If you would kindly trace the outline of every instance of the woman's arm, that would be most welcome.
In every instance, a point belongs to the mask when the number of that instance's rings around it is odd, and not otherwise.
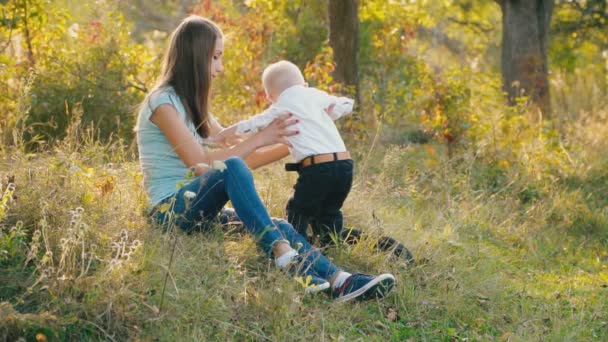
[[[166,104],[158,107],[151,116],[150,120],[159,127],[184,163],[189,167],[193,167],[197,176],[208,170],[199,166],[202,163],[209,165],[216,160],[224,160],[230,157],[235,156],[245,158],[259,148],[279,143],[288,144],[287,137],[298,133],[287,128],[296,122],[284,118],[276,120],[266,128],[242,142],[232,147],[214,151],[208,151],[200,145],[173,106]]]
[[[230,147],[237,144],[243,140],[238,137],[233,137],[230,128],[225,128],[212,116],[210,116],[209,133],[209,137],[205,141],[204,145],[226,147]]]
[[[257,150],[249,155],[245,160],[248,165],[251,169],[255,169],[269,164],[279,160],[285,157],[290,153],[287,146],[283,144],[276,144],[276,145],[264,147]]]
[[[210,115],[210,122],[209,129],[210,127],[209,135],[212,136],[222,131],[224,128],[216,119],[214,116]]]
[[[238,144],[242,140],[241,137],[236,134],[237,128],[236,124],[226,128],[225,128],[218,132],[210,136],[208,139],[210,142],[219,144],[222,146],[227,147]]]

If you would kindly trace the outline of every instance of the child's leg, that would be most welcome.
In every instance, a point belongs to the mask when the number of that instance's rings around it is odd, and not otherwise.
[[[298,172],[299,176],[294,187],[294,194],[288,201],[286,207],[287,217],[288,221],[299,234],[305,237],[307,236],[306,231],[311,219],[320,213],[322,209],[321,207],[329,185],[328,178],[323,174],[324,170],[319,168],[327,168],[322,164],[308,167]]]
[[[301,213],[293,208],[293,206],[290,206],[291,200],[287,205],[287,220],[299,234],[306,237],[307,235],[307,228],[310,222],[310,217]]]
[[[353,176],[353,160],[343,160],[330,163],[332,167],[332,180],[331,185],[322,202],[319,213],[315,216],[311,223],[314,234],[318,236],[319,240],[322,244],[328,244],[332,243],[334,239],[340,240],[342,235],[343,225],[343,216],[341,210],[342,206],[348,195],[352,186]]]

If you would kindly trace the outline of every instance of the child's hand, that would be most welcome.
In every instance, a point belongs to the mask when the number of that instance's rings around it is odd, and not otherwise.
[[[336,102],[332,103],[326,108],[323,110],[327,113],[326,114],[331,116],[331,114],[335,108],[336,107],[336,103],[334,103]]]
[[[352,113],[354,102],[351,98],[330,96],[330,103],[327,108],[323,109],[326,113],[332,120],[336,120],[345,115]]]

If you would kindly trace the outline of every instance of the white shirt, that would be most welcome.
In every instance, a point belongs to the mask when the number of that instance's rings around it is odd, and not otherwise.
[[[290,152],[294,160],[298,162],[307,157],[313,155],[346,151],[345,145],[333,121],[353,111],[354,100],[344,97],[337,97],[315,88],[297,85],[284,90],[273,104],[263,112],[249,119],[237,123],[237,134],[253,133],[267,126],[280,114],[286,112],[292,113],[295,118],[299,119],[299,123],[290,127],[299,130],[299,134],[287,138],[291,142]],[[336,105],[329,114],[326,110],[332,104]]]

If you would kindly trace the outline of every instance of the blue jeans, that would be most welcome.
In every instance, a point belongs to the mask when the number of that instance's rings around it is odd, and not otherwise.
[[[222,171],[216,170],[211,170],[198,177],[178,190],[176,194],[164,200],[154,208],[153,214],[158,223],[167,227],[174,224],[185,231],[204,230],[208,229],[215,223],[242,222],[248,232],[254,235],[261,248],[270,255],[273,247],[278,242],[285,241],[298,248],[298,252],[307,259],[318,274],[326,279],[331,279],[339,269],[316,249],[287,222],[279,219],[271,219],[256,190],[252,174],[248,167],[242,159],[234,157],[225,161],[226,169]],[[222,207],[230,200],[235,209],[236,213]],[[160,210],[168,204],[169,210]],[[188,198],[191,193],[195,195]]]

